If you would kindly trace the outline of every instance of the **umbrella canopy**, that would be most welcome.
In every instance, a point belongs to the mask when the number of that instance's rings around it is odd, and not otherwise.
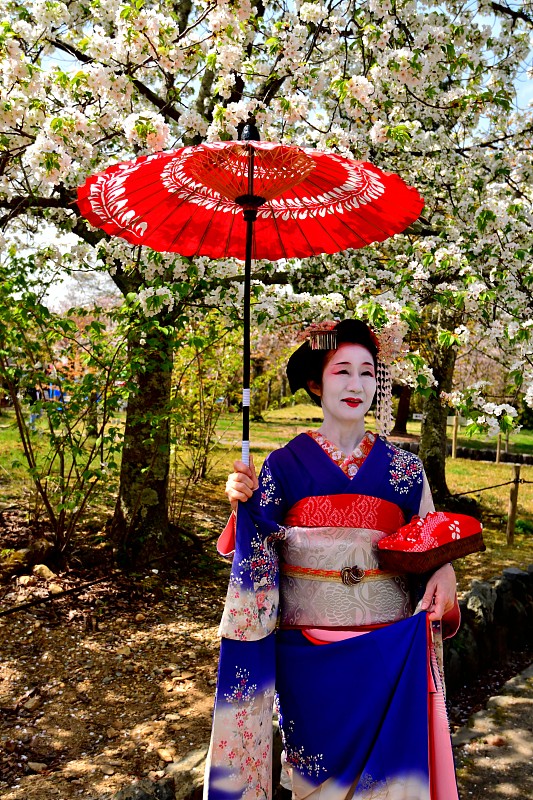
[[[252,194],[263,202],[254,204],[257,210],[252,247],[253,258],[273,260],[338,252],[348,248],[359,248],[401,232],[417,219],[423,207],[423,200],[415,189],[406,185],[398,175],[386,173],[371,164],[316,150],[267,142],[251,141],[209,143],[141,157],[132,162],[114,165],[101,174],[90,177],[77,193],[80,212],[93,224],[136,245],[144,245],[159,251],[179,253],[186,256],[207,256],[215,259],[231,256],[245,260],[246,224],[243,214],[246,198]],[[248,191],[248,173],[250,151],[253,155],[253,193]]]
[[[260,141],[256,126],[248,124],[245,128],[242,141],[208,143],[140,157],[133,161],[112,166],[102,173],[90,177],[78,191],[78,205],[82,214],[94,225],[135,245],[144,245],[161,252],[176,252],[184,256],[235,257],[244,260],[243,435],[242,460],[249,464],[250,346],[250,287],[252,258],[274,260],[338,252],[350,248],[359,248],[401,232],[419,217],[424,204],[416,189],[410,187],[397,175],[384,172],[371,164],[312,149]]]

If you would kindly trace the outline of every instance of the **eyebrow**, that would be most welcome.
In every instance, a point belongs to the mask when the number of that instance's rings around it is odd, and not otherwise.
[[[347,365],[351,366],[351,362],[346,361],[344,362],[334,362],[333,361],[332,366],[340,366]],[[370,366],[374,369],[374,363],[372,362],[364,362],[359,366]]]

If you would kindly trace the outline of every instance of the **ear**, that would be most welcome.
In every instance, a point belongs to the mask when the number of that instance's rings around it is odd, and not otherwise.
[[[321,389],[321,385],[317,383],[317,382],[313,380],[310,380],[306,382],[309,389],[311,392],[319,397],[321,397],[322,390]]]

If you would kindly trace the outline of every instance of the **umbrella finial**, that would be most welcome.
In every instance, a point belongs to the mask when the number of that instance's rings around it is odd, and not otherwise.
[[[254,121],[248,121],[244,126],[239,137],[241,141],[260,141],[260,135],[257,127]]]

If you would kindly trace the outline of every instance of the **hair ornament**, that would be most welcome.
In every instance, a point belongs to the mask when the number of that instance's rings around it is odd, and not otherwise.
[[[380,330],[376,336],[378,347],[378,359],[384,364],[389,366],[400,356],[405,354],[405,349],[403,345],[404,327],[398,322],[393,322]]]
[[[309,345],[312,350],[328,350],[337,349],[337,334],[336,327],[339,320],[332,320],[319,323],[313,323],[302,332],[302,337],[308,341]]]

